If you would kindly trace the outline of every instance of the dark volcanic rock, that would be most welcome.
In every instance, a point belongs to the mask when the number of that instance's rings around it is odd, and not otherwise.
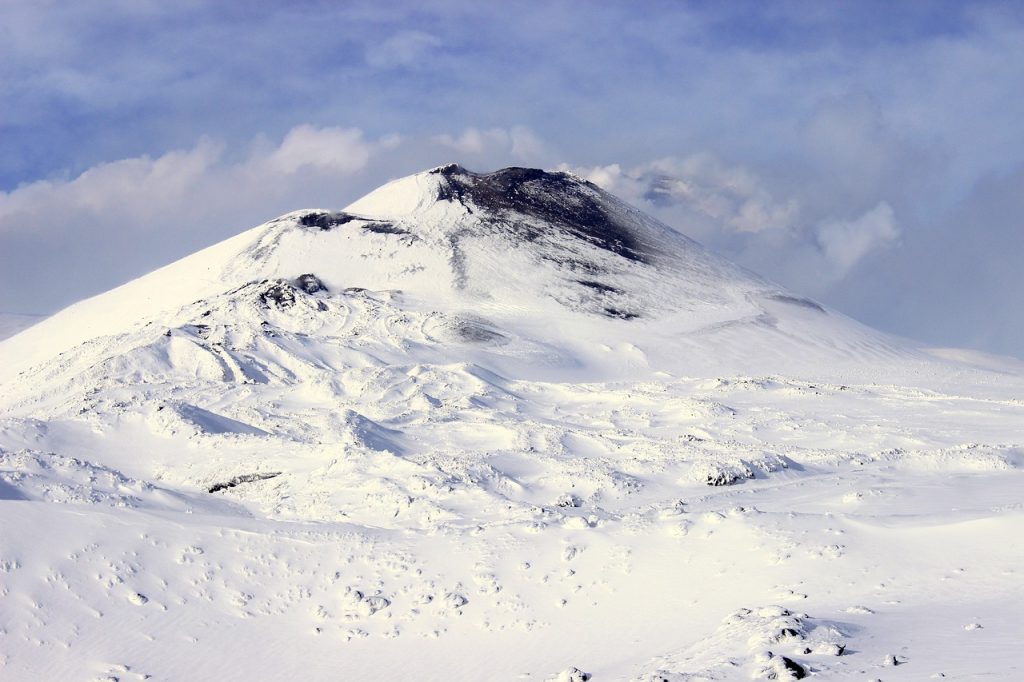
[[[275,306],[279,308],[287,308],[293,306],[296,300],[295,290],[291,285],[283,281],[279,281],[272,284],[259,295],[260,302],[266,307]]]
[[[577,280],[578,283],[586,287],[604,293],[621,293],[621,290],[613,286],[596,281],[590,280]]]
[[[626,320],[630,320],[638,318],[640,314],[611,307],[606,307],[603,311],[606,316]]]
[[[791,675],[795,679],[804,679],[807,675],[806,670],[799,664],[787,657],[783,656],[781,658],[782,663],[785,668]]]
[[[716,487],[733,485],[744,480],[756,478],[753,470],[748,466],[744,466],[742,470],[735,469],[731,467],[720,467],[706,476],[706,485]]]
[[[295,285],[307,294],[312,294],[327,290],[327,288],[319,278],[312,274],[307,273],[299,276],[295,281]]]
[[[618,218],[601,203],[596,186],[565,173],[550,173],[542,170],[513,167],[486,174],[474,174],[455,164],[432,170],[446,179],[439,191],[439,200],[460,202],[471,211],[477,209],[489,217],[500,221],[516,232],[520,238],[531,241],[541,238],[543,230],[552,228],[633,261],[648,263],[650,258],[624,221]],[[535,219],[528,223],[523,218]]]
[[[373,221],[362,226],[362,230],[379,234],[410,235],[411,233],[390,223],[381,221]]]
[[[305,214],[299,218],[299,224],[306,227],[315,227],[325,231],[358,219],[358,217],[344,212],[335,212],[319,211]]]
[[[364,231],[382,234],[388,234],[409,235],[409,231],[396,227],[390,222],[356,216],[342,211],[337,212],[317,211],[301,215],[298,220],[299,224],[305,227],[318,228],[324,231],[328,231],[336,227],[356,221],[366,223],[361,226]]]
[[[271,479],[281,475],[282,472],[274,472],[247,474],[236,476],[227,481],[214,484],[208,488],[208,493],[214,493],[241,485],[241,484]]]

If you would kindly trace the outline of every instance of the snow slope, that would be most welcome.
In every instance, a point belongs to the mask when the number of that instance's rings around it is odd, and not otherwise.
[[[719,259],[685,237],[573,175],[512,168],[481,176],[453,164],[392,182],[341,211],[309,210],[288,214],[55,315],[0,344],[0,669],[5,679],[177,679],[198,669],[204,679],[584,679],[787,679],[815,673],[831,679],[1016,678],[1023,672],[1011,652],[1023,634],[1019,567],[1024,556],[1024,378],[1019,363],[923,349],[879,333]]]

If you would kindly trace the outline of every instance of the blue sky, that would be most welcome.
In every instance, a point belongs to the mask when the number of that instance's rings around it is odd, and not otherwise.
[[[0,308],[13,312],[50,312],[286,211],[307,206],[339,207],[388,179],[454,160],[479,171],[514,165],[572,168],[650,211],[729,258],[880,328],[938,345],[968,346],[1024,356],[1024,278],[1017,263],[1024,250],[1024,11],[1018,3],[920,2],[434,2],[430,3],[51,1],[0,3]]]

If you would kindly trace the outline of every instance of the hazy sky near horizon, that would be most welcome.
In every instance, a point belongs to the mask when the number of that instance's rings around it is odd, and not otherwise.
[[[387,180],[454,160],[475,171],[522,165],[572,169],[636,204],[730,259],[883,330],[943,346],[965,346],[1024,356],[1024,32],[1024,5],[1011,2],[464,2],[456,0],[424,3],[104,0],[5,0],[0,15],[0,311],[50,313],[287,211],[307,207],[340,207]]]

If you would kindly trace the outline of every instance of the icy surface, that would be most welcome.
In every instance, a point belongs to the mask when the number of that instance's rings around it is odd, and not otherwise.
[[[0,344],[0,674],[3,679],[180,679],[182,670],[201,670],[202,679],[652,680],[1020,678],[1024,515],[1024,372],[1016,361],[949,350],[925,350],[869,329],[738,268],[574,176],[515,168],[482,176],[450,165],[391,183],[341,211],[318,209],[293,212],[43,321]]]

